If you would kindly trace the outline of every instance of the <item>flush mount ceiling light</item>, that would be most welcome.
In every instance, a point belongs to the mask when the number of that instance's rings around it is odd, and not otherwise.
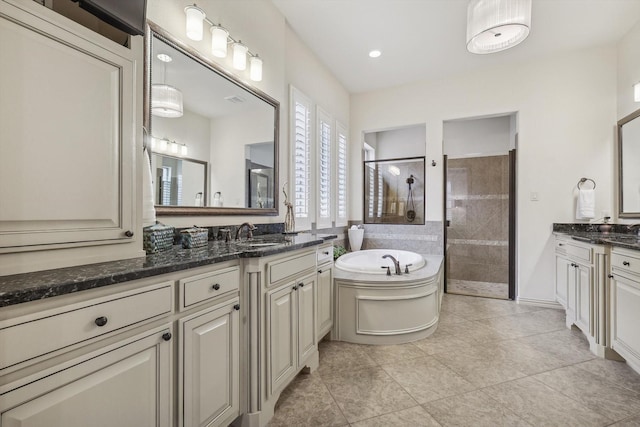
[[[161,53],[157,55],[157,58],[161,61],[167,63],[172,61],[172,57],[167,54]]]
[[[371,50],[369,53],[369,57],[373,58],[377,58],[381,56],[381,51],[379,50]]]
[[[497,52],[513,47],[520,43],[528,36],[531,25],[531,0],[471,0],[468,5],[467,16],[467,50],[472,53],[479,54],[485,54]]]
[[[203,38],[203,27],[205,22],[211,26],[210,30],[211,36],[211,51],[213,55],[220,58],[224,58],[227,56],[228,44],[232,42],[233,48],[233,64],[234,68],[241,71],[247,69],[247,55],[250,59],[250,78],[254,81],[262,81],[262,59],[258,58],[258,55],[250,52],[247,46],[230,36],[230,32],[220,25],[214,23],[206,17],[205,11],[194,4],[185,8],[186,20],[186,36],[195,41],[201,41]]]

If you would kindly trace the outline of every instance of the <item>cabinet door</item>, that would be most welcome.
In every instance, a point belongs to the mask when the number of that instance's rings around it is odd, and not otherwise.
[[[47,372],[41,378],[1,395],[0,406],[3,410],[0,425],[16,427],[159,427],[169,427],[171,423],[171,341],[167,341],[162,337],[167,330],[143,337],[101,354],[89,356],[59,368],[57,372]]]
[[[571,266],[571,262],[567,259],[563,257],[556,256],[556,280],[555,287],[556,299],[566,310],[567,306],[567,301],[569,281],[569,277]]]
[[[611,300],[612,322],[611,328],[612,342],[611,347],[628,360],[632,360],[636,365],[640,364],[640,334],[637,327],[640,323],[640,283],[615,274],[617,275],[611,281]]]
[[[135,127],[137,86],[135,72],[141,65],[142,51],[133,51],[95,35],[65,30],[66,19],[32,2],[25,2],[20,7],[0,2],[0,50],[4,62],[0,70],[0,181],[0,201],[0,252],[6,252],[18,247],[60,244],[85,245],[96,241],[129,242],[135,227],[134,140],[138,132]],[[27,13],[25,9],[33,9],[35,13]]]
[[[298,311],[298,365],[302,365],[309,355],[314,352],[317,347],[316,334],[316,275],[311,275],[299,281],[297,293]]]
[[[317,275],[317,308],[318,318],[317,339],[321,339],[327,332],[329,332],[333,324],[333,269],[332,265],[329,264],[320,268]]]
[[[235,299],[223,307],[207,310],[179,321],[182,334],[182,343],[180,354],[180,386],[181,426],[189,427],[226,425],[239,414],[239,314],[235,307],[239,299]]]
[[[270,395],[288,381],[295,371],[297,366],[297,346],[296,325],[297,319],[295,299],[297,286],[291,283],[267,294],[267,324],[268,380]]]
[[[591,272],[592,268],[577,264],[576,263],[575,272],[575,279],[576,283],[575,287],[576,293],[576,309],[575,313],[576,319],[576,325],[586,334],[593,335],[591,330],[592,320],[592,303],[593,299],[592,294],[593,284],[593,280]]]

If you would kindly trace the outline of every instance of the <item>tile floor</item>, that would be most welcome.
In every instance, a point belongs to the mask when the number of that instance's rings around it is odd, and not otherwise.
[[[424,340],[402,345],[368,346],[328,341],[320,342],[320,368],[312,374],[298,376],[282,394],[270,426],[352,426],[357,427],[380,426],[610,426],[625,427],[640,426],[640,376],[623,363],[598,359],[589,352],[587,342],[580,331],[565,328],[563,311],[520,305],[513,302],[447,294],[444,298],[440,324],[435,334]]]

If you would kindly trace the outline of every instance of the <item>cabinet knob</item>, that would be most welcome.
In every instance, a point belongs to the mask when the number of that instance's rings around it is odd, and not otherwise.
[[[169,332],[167,332],[162,335],[162,339],[165,341],[170,341],[172,337],[172,334]]]
[[[292,289],[295,291],[298,289],[298,286],[294,285]]]
[[[104,316],[102,316],[97,318],[96,318],[94,322],[98,327],[102,327],[106,325],[108,321],[108,318]]]
[[[322,271],[321,269],[317,271],[319,272],[317,273],[322,274],[323,270]]]
[[[300,283],[297,285],[301,288],[304,287],[304,283]]]
[[[130,238],[134,236],[134,232],[130,230],[128,230],[123,234],[127,237]]]
[[[215,283],[212,287],[212,289],[217,291],[218,290],[220,289],[220,285],[216,283],[216,285]]]
[[[623,264],[625,266],[630,266],[630,262],[628,261],[623,261],[622,265]]]
[[[564,246],[564,244],[563,243],[559,243],[558,246]]]
[[[234,310],[239,311],[240,309],[240,304],[236,304],[233,306]]]
[[[324,251],[323,254],[325,255],[329,255],[330,252],[328,251]]]
[[[612,278],[614,278],[614,275],[612,274],[608,274],[607,277],[611,279]]]

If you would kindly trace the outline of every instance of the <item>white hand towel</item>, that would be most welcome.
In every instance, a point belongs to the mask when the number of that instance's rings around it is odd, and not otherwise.
[[[143,227],[156,224],[156,216],[154,199],[154,189],[151,168],[149,155],[150,153],[145,146],[143,153],[143,184],[142,193],[143,191],[142,215]]]
[[[591,219],[595,218],[595,193],[594,189],[580,189],[578,195],[577,203],[576,208],[576,219]]]

